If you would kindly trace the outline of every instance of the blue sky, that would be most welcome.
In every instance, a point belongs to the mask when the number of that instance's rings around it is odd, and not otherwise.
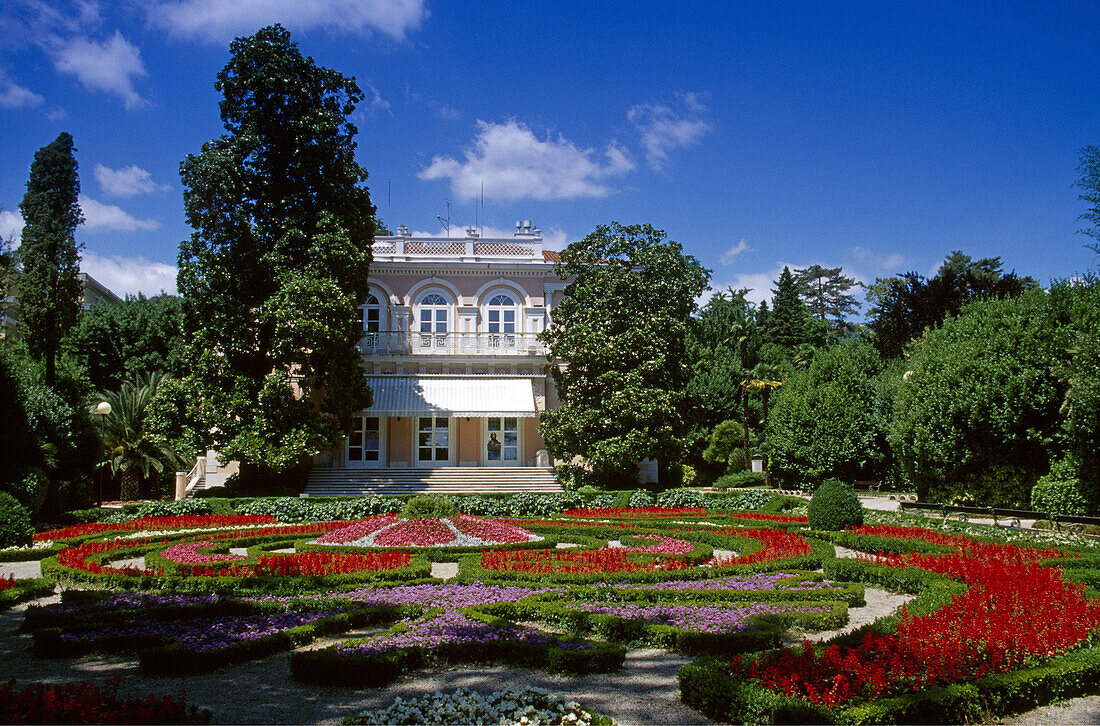
[[[452,2],[425,0],[63,0],[6,0],[0,7],[0,235],[19,229],[18,208],[34,151],[67,130],[75,136],[87,224],[79,230],[86,270],[119,292],[173,290],[177,244],[190,233],[183,219],[178,163],[222,131],[213,80],[228,58],[229,40],[275,21],[288,27],[306,55],[357,79],[368,97],[357,112],[360,163],[369,170],[372,197],[386,223],[435,234],[449,198],[453,230],[471,225],[483,182],[486,231],[511,232],[516,219],[531,219],[556,248],[611,220],[659,226],[711,269],[716,288],[750,286],[760,300],[783,266],[838,265],[862,281],[909,270],[931,275],[949,250],[1004,258],[1006,268],[1046,281],[1087,269],[1097,262],[1077,231],[1084,206],[1073,187],[1081,146],[1100,143],[1100,4],[1092,2],[886,3]]]

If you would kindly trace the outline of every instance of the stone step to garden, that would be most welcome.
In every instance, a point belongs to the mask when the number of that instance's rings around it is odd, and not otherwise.
[[[550,493],[562,491],[552,469],[527,467],[505,469],[477,467],[448,467],[435,469],[316,469],[312,472],[303,496],[311,497],[377,494],[382,495],[440,494],[477,494],[529,492]]]

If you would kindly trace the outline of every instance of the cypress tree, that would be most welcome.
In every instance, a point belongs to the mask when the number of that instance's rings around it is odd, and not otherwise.
[[[56,378],[56,358],[61,341],[76,321],[79,309],[81,290],[79,277],[80,247],[75,238],[75,228],[84,221],[78,199],[80,189],[72,136],[63,131],[55,141],[37,151],[30,169],[26,193],[19,207],[25,223],[19,252],[22,268],[19,284],[20,320],[31,356],[45,362],[46,385],[53,386]]]

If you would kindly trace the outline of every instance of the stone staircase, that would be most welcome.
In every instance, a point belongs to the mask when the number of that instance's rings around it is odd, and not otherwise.
[[[552,468],[524,467],[502,468],[474,467],[448,467],[431,469],[328,469],[314,468],[302,496],[311,497],[334,496],[424,494],[482,494],[527,492],[550,493],[562,491]]]

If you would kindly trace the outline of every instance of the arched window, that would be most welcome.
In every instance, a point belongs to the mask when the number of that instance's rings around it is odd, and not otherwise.
[[[419,331],[423,333],[446,333],[448,329],[450,307],[447,301],[441,294],[432,292],[424,295],[420,298],[418,315],[419,325]]]
[[[489,333],[500,334],[513,334],[517,332],[517,323],[518,315],[517,308],[514,298],[504,293],[499,293],[492,296],[487,304],[486,315],[487,329]]]
[[[381,331],[381,321],[382,307],[378,298],[373,293],[368,295],[366,302],[360,308],[361,315],[362,329],[365,333],[376,333]]]

